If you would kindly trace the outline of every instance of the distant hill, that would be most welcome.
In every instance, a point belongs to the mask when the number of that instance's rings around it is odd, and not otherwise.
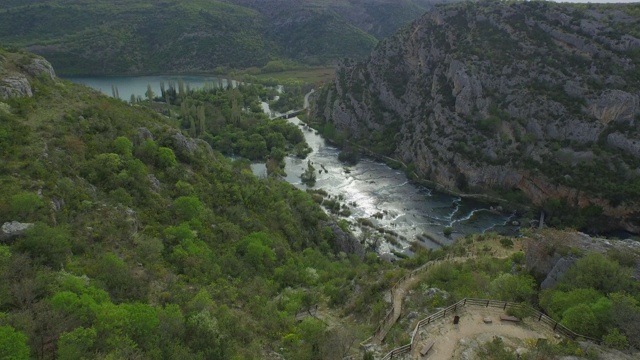
[[[320,92],[315,107],[315,117],[328,134],[349,139],[377,152],[402,160],[421,177],[464,192],[491,192],[512,200],[527,200],[536,206],[544,208],[552,223],[592,229],[619,227],[640,233],[640,17],[640,5],[563,4],[533,1],[529,2],[469,2],[439,6],[377,45],[365,62],[347,61],[339,65],[335,82]]]
[[[235,0],[227,2],[212,0],[109,1],[54,0],[50,1],[4,1],[0,8],[0,40],[3,45],[24,48],[47,57],[61,74],[129,74],[171,72],[211,72],[218,68],[236,68],[261,67],[275,59],[292,60],[308,64],[327,64],[343,57],[363,57],[370,51],[379,39],[421,15],[429,5],[429,1],[378,1],[374,0],[354,1],[341,0],[323,1],[267,1]]]

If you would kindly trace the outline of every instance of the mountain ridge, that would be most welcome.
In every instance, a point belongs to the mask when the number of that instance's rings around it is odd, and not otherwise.
[[[139,1],[134,3],[126,1],[110,2],[95,0],[52,0],[48,1],[10,2],[0,6],[0,35],[4,46],[22,48],[46,57],[56,68],[58,72],[68,75],[83,75],[221,72],[231,69],[262,68],[272,60],[290,61],[307,65],[331,64],[343,57],[359,58],[365,56],[381,38],[417,17],[430,6],[431,0],[403,0],[399,2],[371,0],[292,1],[286,0],[267,2],[244,0],[222,1],[186,0]]]

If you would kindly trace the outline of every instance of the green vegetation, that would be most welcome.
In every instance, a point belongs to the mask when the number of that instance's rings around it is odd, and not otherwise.
[[[551,289],[543,291],[540,296],[540,304],[550,315],[558,320],[564,325],[581,334],[601,339],[610,346],[619,348],[626,344],[636,347],[640,346],[640,327],[638,322],[640,318],[640,308],[637,297],[640,293],[640,285],[631,278],[632,268],[621,265],[616,261],[597,253],[590,253],[578,260],[575,264],[563,277],[558,285]]]
[[[638,348],[640,336],[640,283],[631,277],[640,257],[638,253],[622,257],[619,252],[614,251],[606,255],[592,252],[582,255],[573,250],[572,255],[581,256],[554,287],[538,292],[539,284],[524,268],[524,253],[516,252],[504,259],[483,255],[462,263],[443,263],[435,266],[427,272],[421,288],[437,288],[449,293],[450,297],[434,296],[422,296],[409,303],[414,307],[436,308],[452,304],[465,297],[486,298],[538,305],[550,316],[576,333],[600,340],[607,346],[625,350],[631,347]],[[468,236],[466,241],[459,241],[448,252],[462,256],[473,249],[488,245],[487,241],[495,236]],[[566,353],[558,347],[537,346],[539,352],[552,354]],[[530,313],[526,308],[514,309],[508,313],[521,318],[529,317]],[[497,245],[511,240],[511,247],[515,246],[514,239],[503,237],[495,237]],[[553,251],[546,255],[539,254],[530,256],[553,256]],[[486,344],[492,348],[497,344]]]
[[[257,135],[286,147],[288,133],[300,134],[277,122],[262,133],[265,122],[250,111],[234,112],[234,99],[239,109],[257,88],[183,93],[163,104],[144,102],[131,105],[65,81],[30,78],[36,96],[29,98],[11,98],[0,103],[1,162],[0,167],[0,219],[34,223],[23,235],[0,242],[0,357],[51,359],[118,358],[262,359],[275,350],[290,359],[340,359],[346,349],[335,346],[337,340],[363,331],[350,323],[330,328],[320,318],[310,317],[298,323],[294,315],[316,304],[330,313],[346,312],[373,324],[384,315],[383,289],[400,276],[393,272],[380,280],[376,272],[390,267],[373,257],[362,258],[341,252],[328,217],[309,195],[280,180],[254,178],[246,161],[233,161],[180,131],[180,125],[210,140],[232,131],[246,133],[239,140]],[[5,66],[14,66],[13,60],[27,61],[24,56],[3,52]],[[259,157],[260,153],[241,146],[237,149]],[[149,110],[149,106],[170,113],[168,117]],[[220,123],[208,117],[220,111]],[[204,107],[205,119],[198,117]]]
[[[246,69],[253,73],[274,73],[298,68],[302,65],[327,65],[343,57],[364,57],[376,44],[376,38],[358,27],[367,28],[367,24],[354,25],[346,16],[323,5],[284,1],[269,4],[269,9],[244,1],[194,0],[161,2],[149,0],[133,2],[120,1],[108,3],[96,0],[54,0],[45,2],[4,2],[0,7],[0,36],[5,46],[31,49],[48,58],[61,74],[132,74],[168,72],[203,72],[227,73],[234,69]],[[384,23],[385,29],[394,30],[418,16],[421,12],[412,12],[414,4],[400,4],[403,14],[392,19],[377,13],[365,20],[372,23]],[[352,13],[350,1],[335,1],[347,4],[346,8]]]
[[[309,186],[313,186],[315,184],[316,180],[316,173],[315,175],[316,170],[314,166],[312,165],[310,161],[308,161],[307,164],[307,169],[300,175],[301,181],[305,184]]]
[[[304,105],[304,98],[305,92],[303,87],[290,87],[284,87],[283,92],[278,95],[278,99],[270,104],[270,108],[275,111],[282,113],[291,110],[295,110],[302,109]]]
[[[199,138],[205,141],[214,149],[228,156],[238,156],[254,161],[266,161],[269,174],[277,177],[284,175],[284,157],[289,153],[304,159],[310,151],[299,128],[283,119],[271,120],[264,114],[260,102],[276,95],[276,90],[259,85],[241,84],[234,88],[225,88],[218,84],[209,84],[204,88],[199,90],[185,89],[183,84],[170,83],[166,86],[162,84],[160,93],[152,107],[161,113],[166,114],[193,137]],[[171,149],[159,147],[157,162],[166,168],[175,164],[176,158]],[[301,93],[302,87],[287,87],[293,92]],[[302,99],[295,98],[301,101],[298,106],[302,107]],[[286,105],[296,105],[287,101]]]
[[[516,360],[515,352],[505,347],[502,338],[498,337],[494,337],[492,341],[488,342],[481,346],[478,352],[478,356],[482,359],[493,360]]]

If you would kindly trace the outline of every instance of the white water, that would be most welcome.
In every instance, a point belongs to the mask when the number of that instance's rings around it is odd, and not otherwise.
[[[455,239],[470,233],[481,233],[487,231],[495,231],[512,234],[517,232],[517,227],[511,225],[514,215],[502,214],[491,210],[487,204],[442,193],[410,182],[402,171],[391,169],[385,164],[369,158],[364,158],[356,166],[347,166],[336,159],[340,150],[329,144],[315,131],[295,117],[288,120],[301,128],[307,142],[314,151],[305,159],[286,157],[286,181],[303,190],[310,188],[301,182],[300,176],[307,166],[307,161],[311,161],[318,172],[316,183],[312,188],[325,190],[334,198],[340,197],[343,204],[357,204],[349,207],[352,213],[347,219],[355,224],[358,218],[367,218],[379,227],[394,231],[407,240],[400,239],[400,247],[381,240],[378,252],[400,251],[409,254],[408,247],[412,241],[417,241],[427,247],[437,247],[441,244],[451,244]],[[265,164],[254,164],[252,168],[257,176],[266,176]],[[450,238],[443,236],[444,227],[452,227],[454,232]],[[373,218],[377,214],[383,214],[381,219]],[[268,109],[268,104],[263,103],[263,108]]]

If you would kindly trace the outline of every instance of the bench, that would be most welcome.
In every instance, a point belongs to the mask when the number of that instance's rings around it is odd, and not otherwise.
[[[502,315],[500,315],[500,320],[503,321],[507,321],[516,323],[520,322],[520,319],[514,316]]]
[[[420,351],[420,355],[423,356],[425,356],[433,346],[435,344],[435,340],[431,340],[425,344]]]

